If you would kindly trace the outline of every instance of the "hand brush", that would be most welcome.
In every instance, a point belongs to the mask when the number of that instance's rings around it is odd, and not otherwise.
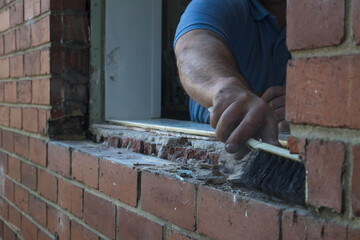
[[[286,149],[252,139],[249,139],[246,143],[250,148],[255,149],[242,159],[242,166],[241,170],[230,176],[228,180],[233,186],[244,187],[249,189],[256,190],[281,199],[288,202],[291,202],[303,205],[305,204],[305,174],[305,167],[297,154],[290,154],[288,150]],[[210,113],[213,108],[209,108]]]

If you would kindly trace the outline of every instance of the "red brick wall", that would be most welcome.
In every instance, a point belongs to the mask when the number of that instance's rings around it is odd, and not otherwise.
[[[216,164],[220,156],[216,151],[175,145],[165,146],[153,142],[126,136],[108,138],[111,147],[87,142],[53,142],[49,139],[84,136],[87,126],[89,47],[88,36],[88,19],[87,0],[0,0],[0,238],[5,239],[162,239],[170,240],[201,239],[360,239],[360,191],[360,113],[358,96],[360,92],[360,49],[359,0],[339,1],[299,0],[288,0],[288,45],[294,56],[288,67],[287,92],[287,118],[292,124],[292,134],[300,139],[298,149],[305,162],[307,170],[307,208],[254,199],[236,191],[226,191],[203,185],[192,179],[184,181],[167,172],[157,171],[164,162],[134,165],[133,159],[147,160],[147,155],[155,154],[164,159],[177,158],[207,160]],[[125,152],[127,147],[135,153]]]

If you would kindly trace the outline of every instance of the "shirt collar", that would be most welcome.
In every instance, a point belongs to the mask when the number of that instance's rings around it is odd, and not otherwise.
[[[271,14],[263,5],[256,0],[250,0],[250,6],[254,19],[258,21],[261,20],[262,20],[267,16]]]

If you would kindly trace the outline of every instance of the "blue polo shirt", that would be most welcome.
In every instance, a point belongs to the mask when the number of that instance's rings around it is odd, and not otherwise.
[[[281,30],[278,25],[275,17],[256,0],[193,0],[188,6],[186,10],[182,16],[176,32],[174,44],[181,36],[190,31],[196,29],[204,29],[212,31],[218,34],[225,40],[232,51],[237,61],[239,68],[254,92],[264,93],[270,86],[285,85],[286,77],[286,67],[290,54],[286,46],[286,36],[285,27]],[[190,99],[190,112],[191,120],[199,122],[208,123],[210,114],[207,109]]]

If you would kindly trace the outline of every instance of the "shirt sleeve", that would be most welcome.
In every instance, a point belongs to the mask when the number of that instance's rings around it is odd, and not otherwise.
[[[245,1],[237,0],[193,0],[188,6],[186,10],[182,16],[175,35],[174,45],[181,36],[190,31],[196,29],[204,29],[212,31],[220,35],[225,41],[229,43],[233,33],[238,30],[238,26],[245,23],[248,16],[248,7]]]

